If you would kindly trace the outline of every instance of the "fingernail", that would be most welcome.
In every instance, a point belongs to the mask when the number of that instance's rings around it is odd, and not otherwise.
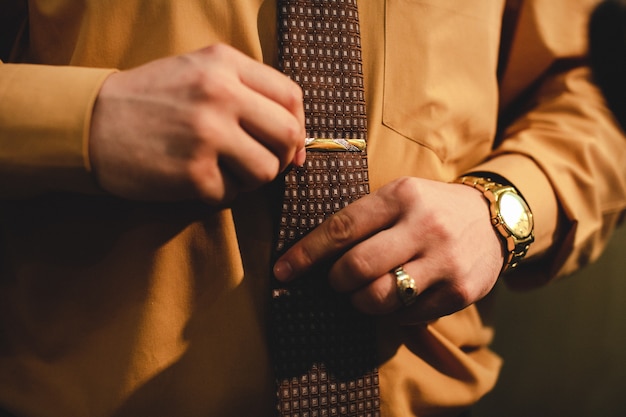
[[[291,277],[293,273],[293,269],[289,263],[285,261],[278,261],[274,266],[273,270],[275,278],[281,281],[288,281]]]

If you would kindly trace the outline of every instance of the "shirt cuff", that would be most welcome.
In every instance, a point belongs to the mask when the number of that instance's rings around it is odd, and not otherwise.
[[[506,279],[516,287],[532,287],[540,285],[555,275],[559,265],[563,260],[561,256],[554,256],[551,250],[556,241],[563,242],[567,234],[560,230],[566,222],[560,214],[558,201],[552,186],[546,175],[532,159],[524,155],[518,154],[502,154],[472,169],[472,171],[491,172],[501,176],[508,180],[524,197],[533,213],[535,240],[531,246],[527,257],[518,270],[514,270],[507,278],[523,275],[523,278]],[[542,268],[534,268],[538,263],[542,264]],[[540,257],[546,253],[550,253],[549,257]],[[541,274],[536,273],[543,270]],[[532,274],[527,274],[532,270]]]
[[[2,64],[0,69],[0,191],[3,197],[23,197],[48,191],[99,192],[90,172],[88,143],[92,112],[98,93],[104,80],[115,70],[74,67],[21,64]]]

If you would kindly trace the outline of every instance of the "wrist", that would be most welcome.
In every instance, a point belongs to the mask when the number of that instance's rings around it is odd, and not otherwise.
[[[534,226],[532,212],[527,202],[514,186],[502,178],[495,182],[491,177],[474,175],[468,175],[459,178],[454,182],[472,187],[481,192],[489,207],[492,225],[502,244],[504,261],[501,273],[516,267],[526,255],[534,239]]]

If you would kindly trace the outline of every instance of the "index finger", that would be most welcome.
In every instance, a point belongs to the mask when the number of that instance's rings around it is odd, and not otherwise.
[[[282,106],[297,117],[302,126],[304,126],[304,110],[303,95],[301,87],[285,74],[274,68],[258,61],[242,53],[237,56],[237,64],[239,77],[242,83],[253,90],[274,101]]]
[[[242,54],[238,63],[240,80],[246,86],[260,94],[276,102],[294,115],[302,129],[302,136],[304,139],[305,123],[305,118],[303,97],[303,93],[300,86],[283,73],[271,67]],[[305,150],[304,141],[302,141],[296,151],[292,163],[298,166],[302,166],[306,157]]]
[[[280,257],[275,264],[273,270],[275,277],[280,281],[290,281],[306,272],[316,265],[327,260],[341,255],[360,242],[368,238],[383,229],[389,227],[395,217],[388,206],[377,195],[373,194],[360,199],[333,215],[291,247],[287,252]]]

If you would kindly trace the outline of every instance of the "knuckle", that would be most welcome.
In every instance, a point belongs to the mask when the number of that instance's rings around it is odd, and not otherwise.
[[[308,245],[301,244],[293,247],[293,250],[296,256],[292,259],[297,259],[300,266],[305,269],[309,267],[315,263],[315,254],[313,253]]]
[[[303,140],[302,133],[302,128],[299,122],[294,118],[292,118],[286,122],[284,127],[285,131],[284,136],[288,139],[290,145],[294,147],[300,144]]]
[[[348,214],[342,211],[336,213],[327,220],[328,224],[325,229],[328,241],[341,245],[349,242],[353,239],[355,224],[354,219]]]
[[[189,76],[189,84],[190,94],[200,100],[219,100],[223,103],[228,103],[228,100],[232,100],[236,98],[236,84],[233,80],[233,76],[225,69],[210,65],[208,66],[199,66],[195,67],[194,71],[190,71]]]
[[[211,155],[220,151],[224,144],[223,142],[229,137],[227,127],[219,121],[217,116],[201,108],[190,108],[186,115],[188,126],[185,127],[189,129],[190,134],[185,136],[189,152],[189,158],[193,159],[196,158],[202,161],[207,157],[207,153]]]
[[[390,207],[394,207],[396,211],[401,212],[405,210],[409,210],[413,207],[418,206],[423,209],[424,204],[420,201],[423,199],[421,194],[419,181],[415,178],[411,177],[401,177],[390,183],[381,189],[378,194],[383,198]]]
[[[200,179],[194,181],[193,186],[199,200],[204,201],[210,204],[216,204],[220,202],[224,201],[227,191],[224,184],[220,181],[216,181],[215,179],[211,180],[205,178],[204,181],[198,180]]]
[[[255,186],[268,183],[274,180],[279,173],[279,163],[277,160],[273,160],[273,162],[269,162],[258,165],[255,174],[255,178],[258,184],[252,184]]]
[[[208,157],[201,161],[194,161],[189,164],[188,169],[188,180],[192,188],[198,193],[201,198],[206,198],[221,194],[222,190],[220,179],[221,175],[213,158]]]
[[[198,99],[217,98],[223,97],[228,98],[232,96],[234,89],[233,75],[232,74],[233,60],[232,56],[234,49],[227,45],[218,43],[209,46],[196,53],[192,53],[178,56],[185,64],[184,80],[187,84],[188,92],[189,95]]]
[[[388,294],[379,287],[375,287],[370,290],[369,297],[369,307],[371,312],[375,314],[381,314],[386,313],[390,310],[389,305],[388,298],[389,300]]]
[[[382,315],[390,313],[394,310],[394,301],[386,287],[379,285],[370,285],[358,293],[355,294],[354,299],[355,303],[360,310],[366,313],[376,315]]]
[[[223,178],[212,178],[212,179],[197,183],[197,187],[198,199],[210,205],[217,205],[231,202],[238,194],[241,190],[239,187],[234,187],[226,182]]]
[[[234,48],[224,43],[217,42],[206,47],[202,50],[204,54],[212,59],[226,59],[234,52]]]
[[[303,93],[302,89],[299,85],[291,81],[290,88],[287,92],[287,102],[290,108],[296,108],[302,106],[303,100]]]
[[[417,192],[418,188],[418,184],[415,178],[407,176],[399,178],[393,182],[392,188],[393,193],[397,196],[415,196]]]
[[[430,235],[434,237],[438,241],[442,243],[445,242],[455,242],[455,235],[453,231],[449,228],[449,223],[435,212],[429,212],[425,217],[425,221],[424,223],[428,225]]]
[[[459,284],[451,284],[448,294],[448,301],[451,307],[456,311],[466,307],[471,303],[471,295],[469,290],[466,286]]]
[[[214,100],[218,100],[223,103],[228,103],[236,99],[235,84],[229,79],[230,77],[225,71],[217,70],[207,71],[199,70],[193,86],[201,97],[208,98]]]
[[[421,233],[433,240],[437,245],[437,251],[444,256],[446,251],[451,257],[458,248],[460,240],[458,230],[455,230],[453,223],[451,223],[447,215],[441,210],[435,207],[430,208],[426,207],[421,212],[422,217],[420,221],[423,228]]]
[[[355,276],[360,280],[366,281],[374,277],[374,266],[371,259],[362,256],[354,255],[345,256],[343,260],[344,264],[344,270]]]

